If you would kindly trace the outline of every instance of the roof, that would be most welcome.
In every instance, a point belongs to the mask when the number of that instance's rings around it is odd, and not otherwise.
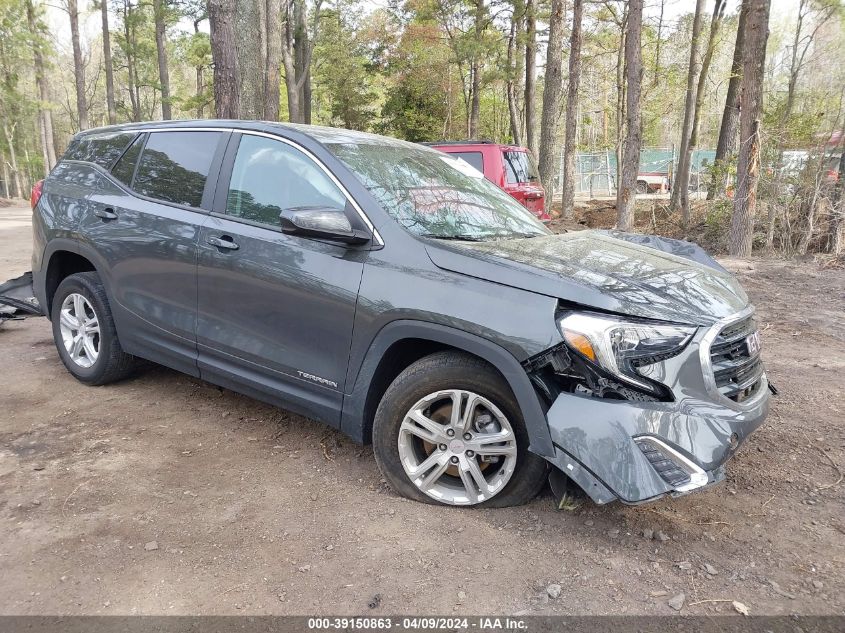
[[[251,120],[225,119],[194,119],[188,120],[157,121],[128,123],[89,129],[79,133],[85,135],[125,131],[136,131],[189,128],[206,128],[237,129],[270,132],[275,130],[299,133],[323,144],[331,144],[344,143],[407,146],[419,147],[419,145],[389,137],[363,132],[323,126],[287,123]]]

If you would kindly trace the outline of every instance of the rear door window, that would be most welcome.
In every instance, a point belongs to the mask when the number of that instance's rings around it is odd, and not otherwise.
[[[532,160],[526,152],[516,151],[503,151],[503,156],[505,165],[506,179],[506,183],[513,184],[526,183],[538,180],[537,173]]]
[[[480,152],[448,152],[453,156],[460,158],[471,165],[476,169],[483,174],[484,170],[483,154]]]
[[[143,146],[146,135],[144,134],[138,137],[117,162],[112,170],[112,175],[127,186],[131,187],[135,168]]]
[[[88,134],[75,138],[69,146],[64,156],[66,160],[84,161],[94,163],[108,170],[121,156],[127,147],[138,134],[134,132],[108,132],[110,133]]]
[[[163,201],[193,207],[200,207],[206,183],[217,146],[222,136],[221,132],[196,132],[168,131],[151,133],[141,155],[132,186],[134,190],[140,194]]]

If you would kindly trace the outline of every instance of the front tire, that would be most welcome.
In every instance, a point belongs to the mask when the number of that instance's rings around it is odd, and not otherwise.
[[[545,461],[528,450],[529,440],[518,404],[505,380],[491,365],[475,357],[458,352],[441,352],[421,359],[404,370],[387,389],[376,412],[373,429],[373,442],[376,461],[384,477],[399,494],[421,502],[463,506],[506,507],[529,502],[546,482],[547,466]]]
[[[60,283],[53,298],[51,314],[53,336],[60,358],[69,372],[80,381],[89,385],[103,385],[123,379],[131,373],[135,364],[135,358],[124,352],[119,342],[105,290],[96,272],[83,272],[68,276]]]

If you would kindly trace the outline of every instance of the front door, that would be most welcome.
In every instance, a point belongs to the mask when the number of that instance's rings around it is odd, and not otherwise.
[[[346,195],[319,164],[296,146],[276,138],[245,133],[231,141],[223,169],[231,173],[228,185],[222,178],[212,211],[199,235],[197,335],[200,373],[204,378],[265,399],[338,426],[358,291],[368,249],[284,234],[280,230],[279,215],[283,209],[306,206],[347,208]]]

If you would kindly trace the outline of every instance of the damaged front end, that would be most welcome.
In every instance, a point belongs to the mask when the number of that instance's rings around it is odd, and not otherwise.
[[[562,309],[558,319],[564,342],[523,363],[544,406],[556,455],[546,458],[600,505],[615,500],[633,504],[651,501],[667,494],[681,495],[724,479],[724,465],[748,435],[762,424],[768,411],[769,386],[760,358],[759,337],[751,308],[706,327],[680,325]]]

